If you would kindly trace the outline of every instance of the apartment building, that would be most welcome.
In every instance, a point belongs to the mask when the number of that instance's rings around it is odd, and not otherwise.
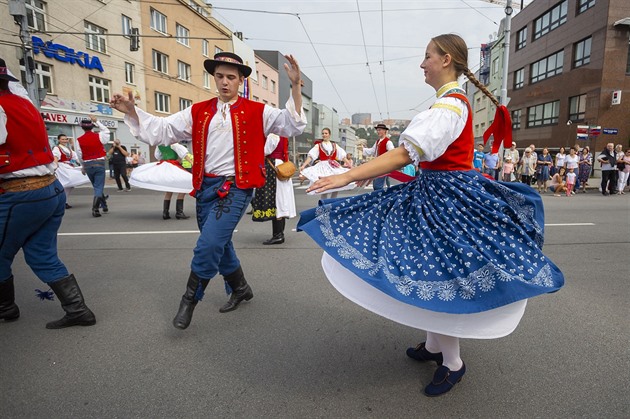
[[[255,55],[255,77],[250,76],[249,80],[250,92],[249,98],[254,101],[260,102],[276,108],[280,105],[285,106],[279,103],[279,79],[278,70],[276,69],[266,62],[259,56]]]
[[[58,1],[25,0],[37,79],[39,86],[46,94],[41,103],[41,112],[45,120],[50,141],[55,141],[58,134],[63,133],[74,138],[83,134],[78,122],[90,114],[98,114],[98,119],[112,131],[112,138],[119,138],[129,149],[146,153],[147,149],[137,142],[123,122],[122,115],[114,113],[108,103],[113,92],[130,91],[141,101],[145,88],[142,67],[142,52],[130,51],[130,40],[131,28],[140,26],[140,14],[137,2],[110,2],[70,0]],[[26,83],[23,56],[18,26],[9,13],[8,4],[0,2],[0,24],[3,29],[3,41],[0,45],[0,54],[6,61],[9,68]]]
[[[538,0],[531,3],[513,18],[511,28],[508,89],[511,99],[509,106],[512,113],[514,139],[519,145],[532,143],[538,147],[556,147],[573,145],[578,141],[583,145],[588,145],[600,152],[608,142],[619,143],[628,146],[630,139],[630,52],[629,44],[630,4],[627,0]]]

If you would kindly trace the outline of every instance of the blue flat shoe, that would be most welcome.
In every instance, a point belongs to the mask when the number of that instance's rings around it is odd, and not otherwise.
[[[407,356],[418,361],[424,362],[429,361],[435,361],[438,365],[442,365],[443,361],[442,353],[432,353],[428,351],[425,347],[426,342],[422,342],[414,348],[408,348],[406,351]]]
[[[436,371],[430,384],[426,386],[424,392],[426,396],[433,397],[442,395],[450,391],[462,378],[466,371],[466,367],[464,363],[459,371],[452,371],[445,366],[440,366]]]

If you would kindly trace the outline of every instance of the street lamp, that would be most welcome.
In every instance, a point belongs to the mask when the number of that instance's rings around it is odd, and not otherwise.
[[[572,121],[569,119],[566,123],[567,127],[569,127],[568,130],[568,141],[569,139],[568,145],[569,147],[573,146],[571,144],[571,131],[570,126],[572,125]]]

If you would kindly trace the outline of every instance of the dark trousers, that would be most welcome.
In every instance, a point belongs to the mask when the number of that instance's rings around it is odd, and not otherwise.
[[[611,194],[615,192],[617,179],[616,178],[616,170],[601,170],[601,184],[602,194],[606,194],[607,190]]]
[[[126,163],[125,162],[121,163],[114,163],[113,166],[114,176],[119,190],[123,189],[121,180],[121,176],[124,181],[126,189],[130,189],[130,186],[126,170]]]

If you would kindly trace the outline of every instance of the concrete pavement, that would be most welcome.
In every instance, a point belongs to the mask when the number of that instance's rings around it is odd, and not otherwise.
[[[23,316],[14,323],[0,323],[0,418],[20,418],[325,417],[470,417],[474,418],[533,417],[569,418],[580,417],[624,418],[630,415],[627,385],[630,380],[628,287],[630,240],[630,196],[607,197],[591,192],[570,198],[543,197],[547,218],[545,253],[565,271],[566,285],[561,291],[530,300],[523,320],[513,335],[497,340],[462,340],[462,355],[469,371],[450,394],[432,400],[421,394],[436,367],[407,360],[403,350],[423,340],[424,333],[386,320],[360,308],[337,293],[323,276],[320,264],[321,251],[305,234],[293,232],[297,219],[287,222],[287,242],[278,246],[261,245],[271,234],[271,224],[242,220],[233,241],[256,297],[232,313],[220,314],[217,309],[227,300],[220,277],[212,281],[204,299],[197,307],[191,326],[183,332],[170,325],[184,289],[196,236],[195,220],[161,220],[161,193],[134,188],[130,193],[118,193],[109,185],[110,213],[96,220],[90,216],[90,188],[77,188],[70,199],[75,208],[67,211],[59,239],[60,256],[75,274],[99,322],[93,327],[47,330],[44,323],[63,316],[58,302],[37,301],[33,289],[43,287],[18,255],[14,265],[16,295]],[[304,189],[295,189],[298,211],[314,206],[318,198],[305,195]],[[194,214],[194,199],[186,198],[185,211]]]

